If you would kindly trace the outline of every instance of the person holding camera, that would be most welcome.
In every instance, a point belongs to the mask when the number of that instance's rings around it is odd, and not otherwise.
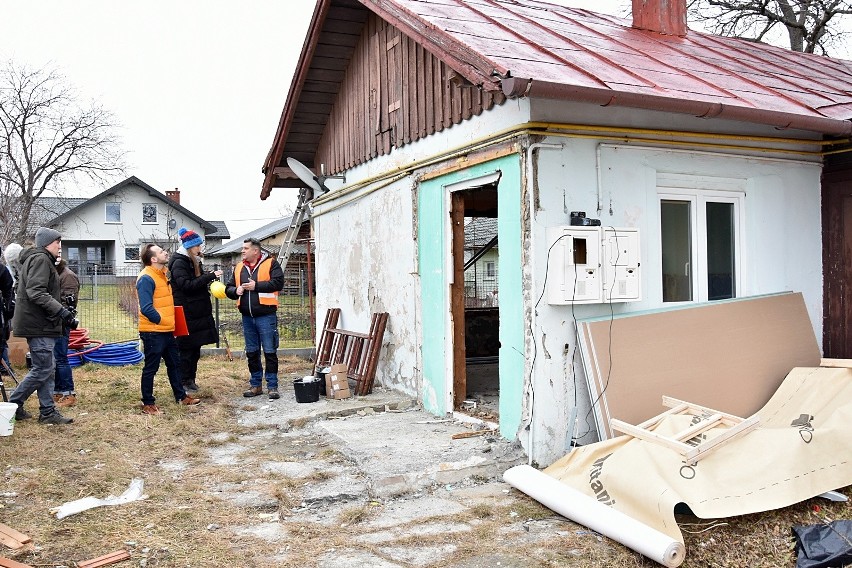
[[[72,370],[68,358],[68,350],[71,328],[64,324],[62,334],[56,341],[54,348],[55,369],[54,392],[53,398],[57,407],[62,408],[73,406],[77,403]],[[56,267],[60,282],[60,301],[65,308],[76,313],[80,284],[78,276],[69,268],[66,259],[60,259]]]
[[[8,401],[18,405],[15,416],[17,421],[33,417],[24,408],[24,403],[34,391],[38,393],[40,423],[58,425],[73,422],[71,418],[64,417],[56,408],[53,397],[55,361],[54,356],[54,347],[57,340],[63,333],[63,325],[73,329],[78,325],[75,313],[60,303],[60,279],[56,269],[56,262],[61,256],[61,234],[56,230],[41,226],[35,233],[34,246],[21,252],[19,260],[20,268],[13,325],[15,336],[26,338],[32,361],[32,367],[10,396]]]

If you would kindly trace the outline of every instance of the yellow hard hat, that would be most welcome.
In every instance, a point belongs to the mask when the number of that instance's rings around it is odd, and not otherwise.
[[[218,281],[213,281],[210,286],[210,291],[213,296],[220,299],[225,299],[226,295],[225,290],[226,290],[225,286],[222,282]]]

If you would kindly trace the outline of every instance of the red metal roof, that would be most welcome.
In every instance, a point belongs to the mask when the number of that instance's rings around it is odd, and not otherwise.
[[[526,94],[668,110],[711,116],[725,115],[748,122],[752,110],[754,122],[819,131],[827,134],[848,135],[852,130],[852,62],[795,52],[771,46],[692,31],[682,38],[632,28],[630,20],[532,0],[361,0],[364,5],[421,41],[439,57],[459,60],[457,70],[470,80],[487,88],[502,88],[510,97]],[[681,101],[667,106],[666,100]]]

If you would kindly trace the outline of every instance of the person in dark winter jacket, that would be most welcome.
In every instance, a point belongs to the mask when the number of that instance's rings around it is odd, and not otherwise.
[[[262,396],[264,372],[260,354],[262,348],[265,361],[265,374],[269,400],[281,398],[278,392],[278,363],[277,352],[279,341],[277,316],[278,294],[284,287],[284,273],[278,262],[262,250],[258,240],[250,238],[244,241],[241,253],[241,262],[237,264],[226,289],[226,296],[238,301],[238,308],[242,315],[242,324],[245,341],[245,352],[250,374],[250,388],[242,394],[246,397]]]
[[[181,377],[186,392],[194,392],[198,391],[197,378],[197,367],[202,346],[216,342],[218,335],[212,313],[212,304],[208,290],[209,284],[222,275],[222,271],[205,272],[202,265],[202,238],[194,231],[182,227],[178,233],[183,245],[170,258],[168,266],[175,306],[182,306],[189,334],[177,338],[180,355]]]
[[[10,363],[8,357],[8,340],[10,336],[11,325],[11,321],[14,311],[14,279],[9,269],[4,264],[0,264],[0,357],[2,357],[6,365],[10,367]],[[0,364],[0,374],[6,374],[6,368]]]
[[[61,235],[58,231],[41,226],[35,233],[34,246],[23,251],[19,257],[20,268],[13,325],[15,336],[27,339],[32,362],[32,367],[10,396],[9,401],[17,404],[16,421],[32,417],[24,408],[24,403],[32,393],[37,391],[39,402],[39,422],[49,424],[66,424],[74,421],[61,415],[56,408],[53,399],[54,374],[55,364],[53,353],[55,343],[62,334],[63,325],[73,328],[78,324],[74,314],[60,303],[60,282],[55,266],[61,255]]]
[[[63,334],[57,339],[54,349],[55,368],[54,395],[54,401],[57,407],[62,408],[74,406],[77,401],[73,377],[73,372],[68,359],[68,351],[71,329],[67,326],[63,326]],[[60,300],[63,306],[71,311],[76,311],[80,287],[79,277],[68,266],[64,259],[60,259],[56,267],[60,282]]]

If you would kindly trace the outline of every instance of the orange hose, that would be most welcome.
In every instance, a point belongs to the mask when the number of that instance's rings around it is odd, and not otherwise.
[[[104,341],[90,340],[88,330],[84,328],[79,328],[70,331],[69,346],[69,350],[74,349],[74,353],[69,352],[69,356],[78,356],[90,353],[98,349],[104,345]]]

